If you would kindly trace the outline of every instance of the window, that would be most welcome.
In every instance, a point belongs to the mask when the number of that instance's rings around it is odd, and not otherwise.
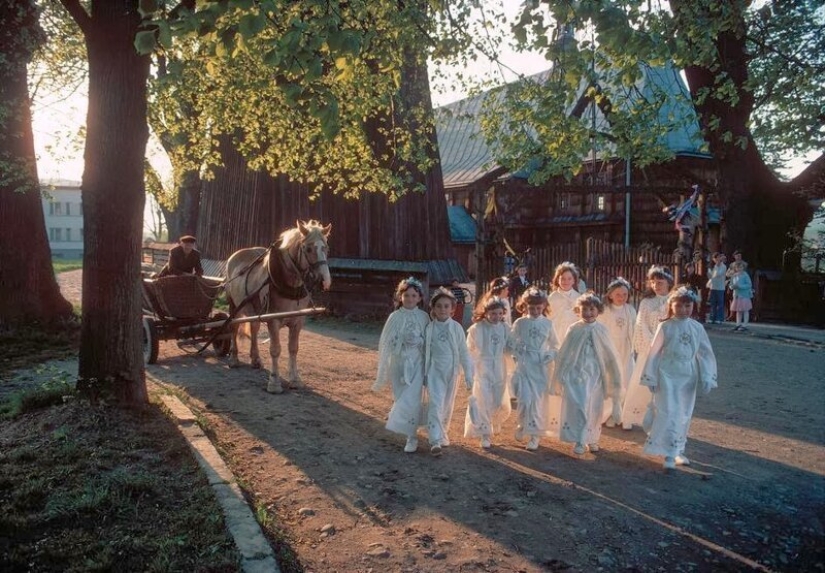
[[[49,228],[49,238],[50,242],[62,242],[62,228]]]
[[[569,205],[569,197],[567,193],[560,193],[559,196],[559,208],[562,209],[566,209]]]
[[[60,202],[50,202],[50,206],[49,213],[52,216],[62,216],[62,210],[63,204]]]
[[[598,211],[604,211],[605,209],[605,196],[601,194],[600,193],[597,197],[596,203],[596,207]]]
[[[70,216],[71,214],[71,204],[70,202],[66,202],[65,205],[65,214],[66,216]]]
[[[71,242],[72,240],[72,230],[71,228],[67,228],[65,229],[66,233],[65,236],[66,242]]]

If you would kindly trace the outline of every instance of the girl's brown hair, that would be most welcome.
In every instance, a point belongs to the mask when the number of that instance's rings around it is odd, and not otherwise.
[[[550,310],[546,293],[535,287],[530,287],[520,297],[516,304],[516,308],[520,314],[527,314],[527,306],[543,304],[544,306],[543,315],[550,317]]]
[[[592,291],[588,291],[577,298],[574,307],[575,313],[580,315],[580,311],[583,306],[592,306],[596,308],[601,315],[604,311],[604,305],[601,299]]]
[[[394,295],[394,308],[397,309],[402,306],[402,296],[410,287],[417,291],[420,297],[418,307],[423,309],[423,302],[424,298],[423,291],[423,286],[421,282],[413,277],[409,277],[400,281],[396,288]]]
[[[494,309],[499,308],[506,311],[506,306],[503,300],[496,296],[488,296],[480,300],[474,310],[472,318],[473,322],[479,322],[485,319],[487,312]]]
[[[430,298],[430,316],[434,319],[435,317],[433,309],[434,309],[436,302],[442,298],[448,298],[451,302],[452,307],[454,312],[457,304],[457,300],[454,294],[450,291],[441,286]]]
[[[566,272],[570,272],[574,279],[573,289],[577,289],[580,278],[580,272],[578,268],[573,262],[566,261],[559,264],[555,269],[551,284],[557,290],[560,288],[559,281],[562,275]]]

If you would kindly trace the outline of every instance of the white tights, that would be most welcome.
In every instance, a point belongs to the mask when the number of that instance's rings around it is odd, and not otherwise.
[[[736,311],[736,322],[737,326],[742,324],[747,325],[749,322],[749,317],[750,311]]]

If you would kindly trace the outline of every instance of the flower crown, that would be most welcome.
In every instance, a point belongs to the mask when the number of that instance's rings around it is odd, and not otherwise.
[[[451,291],[447,289],[442,286],[437,289],[433,294],[430,299],[430,305],[433,306],[438,299],[443,298],[447,298],[451,299],[454,303],[457,301],[456,297]]]
[[[547,293],[535,286],[530,286],[532,287],[528,287],[524,294],[525,297],[538,297],[547,298]]]
[[[653,279],[658,275],[662,277],[672,284],[674,280],[672,273],[662,266],[656,265],[652,265],[647,273],[647,279]]]
[[[609,293],[612,290],[616,288],[623,287],[627,289],[629,293],[632,292],[632,286],[627,280],[622,277],[617,277],[607,285],[606,291]]]
[[[693,290],[686,286],[682,285],[672,290],[668,297],[668,304],[669,304],[676,300],[681,299],[690,299],[692,302],[697,303],[699,302],[699,295]]]
[[[486,312],[493,309],[500,308],[504,309],[506,306],[503,299],[497,296],[491,296],[486,302],[484,306],[484,311]]]
[[[423,286],[421,282],[417,279],[411,276],[401,281],[407,285],[407,288],[413,287],[423,291]]]

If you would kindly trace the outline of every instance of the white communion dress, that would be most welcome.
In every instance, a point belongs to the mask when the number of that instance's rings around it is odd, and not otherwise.
[[[642,376],[642,384],[651,388],[653,395],[653,417],[644,449],[644,453],[675,458],[683,454],[696,398],[697,389],[706,394],[717,387],[717,363],[707,333],[701,324],[690,318],[679,319],[673,318],[661,323],[654,338]]]
[[[467,347],[473,362],[475,377],[472,393],[476,400],[478,415],[474,421],[469,406],[465,418],[464,437],[488,437],[501,431],[501,425],[509,416],[511,412],[510,396],[506,381],[506,371],[504,352],[509,332],[506,324],[502,322],[495,324],[483,320],[474,324],[467,331]]]

